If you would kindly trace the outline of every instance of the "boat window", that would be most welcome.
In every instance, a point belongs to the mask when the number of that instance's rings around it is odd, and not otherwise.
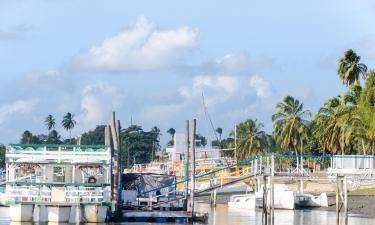
[[[53,170],[53,182],[65,182],[65,168],[63,167],[54,167]]]

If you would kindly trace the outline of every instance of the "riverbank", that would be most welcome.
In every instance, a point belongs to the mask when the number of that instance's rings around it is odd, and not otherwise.
[[[353,195],[349,194],[348,197],[348,210],[350,214],[354,214],[369,218],[375,218],[375,196],[367,195]],[[336,208],[335,203],[335,198],[334,193],[330,193],[328,198],[329,202],[329,207],[328,207],[315,208],[311,210],[331,211],[335,212]],[[217,198],[217,204],[227,204],[230,199],[230,195],[218,195]],[[211,202],[210,201],[210,196],[203,196],[197,198],[197,202],[207,203]]]

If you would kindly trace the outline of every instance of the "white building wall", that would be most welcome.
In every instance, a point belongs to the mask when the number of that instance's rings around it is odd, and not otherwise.
[[[186,149],[187,144],[185,140],[185,134],[183,133],[175,133],[174,140],[174,146],[166,149],[166,152],[169,153],[169,159],[173,161],[180,161],[185,159],[185,155]],[[220,150],[218,149],[213,148],[209,149],[205,148],[198,147],[200,148],[196,148],[196,159],[213,158],[219,158],[220,156]]]

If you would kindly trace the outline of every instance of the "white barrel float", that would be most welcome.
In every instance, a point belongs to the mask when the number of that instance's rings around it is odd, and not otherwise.
[[[106,219],[107,214],[108,206],[92,205],[84,205],[84,213],[86,221],[86,222],[91,223],[104,223]]]
[[[71,207],[72,206],[60,206],[56,205],[58,206],[47,206],[48,218],[48,222],[69,222]]]
[[[33,213],[34,205],[30,204],[13,204],[15,205],[10,205],[10,207],[9,208],[11,221],[16,222],[32,222],[33,220]]]

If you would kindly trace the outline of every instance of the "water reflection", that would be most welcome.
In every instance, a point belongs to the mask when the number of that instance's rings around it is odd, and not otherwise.
[[[205,212],[210,212],[209,224],[216,225],[262,225],[262,211],[258,210],[249,210],[233,209],[229,208],[225,205],[219,204],[216,209],[210,209],[209,205],[201,204],[196,208],[200,211]],[[329,225],[336,225],[336,216],[335,212],[316,210],[275,210],[274,214],[275,216],[275,225],[316,225],[320,224]],[[349,225],[375,225],[375,219],[365,218],[352,215],[349,215],[348,222]],[[345,225],[344,215],[340,219],[339,225]]]
[[[222,204],[217,205],[216,209],[211,209],[209,204],[197,204],[197,210],[201,212],[210,212],[209,223],[211,225],[262,225],[262,212],[259,210],[248,210],[232,209]],[[336,216],[335,212],[322,211],[318,210],[275,210],[275,225],[336,225]],[[348,222],[349,225],[375,225],[375,219],[364,218],[357,216],[349,215]],[[32,223],[9,222],[8,214],[8,208],[0,207],[0,225],[31,225]],[[121,223],[121,225],[129,224],[146,225],[154,225],[157,223]],[[339,224],[344,225],[345,223],[344,217],[342,217]],[[48,225],[68,225],[66,224],[48,223]],[[194,224],[200,224],[199,222]],[[174,225],[169,223],[167,224]]]

